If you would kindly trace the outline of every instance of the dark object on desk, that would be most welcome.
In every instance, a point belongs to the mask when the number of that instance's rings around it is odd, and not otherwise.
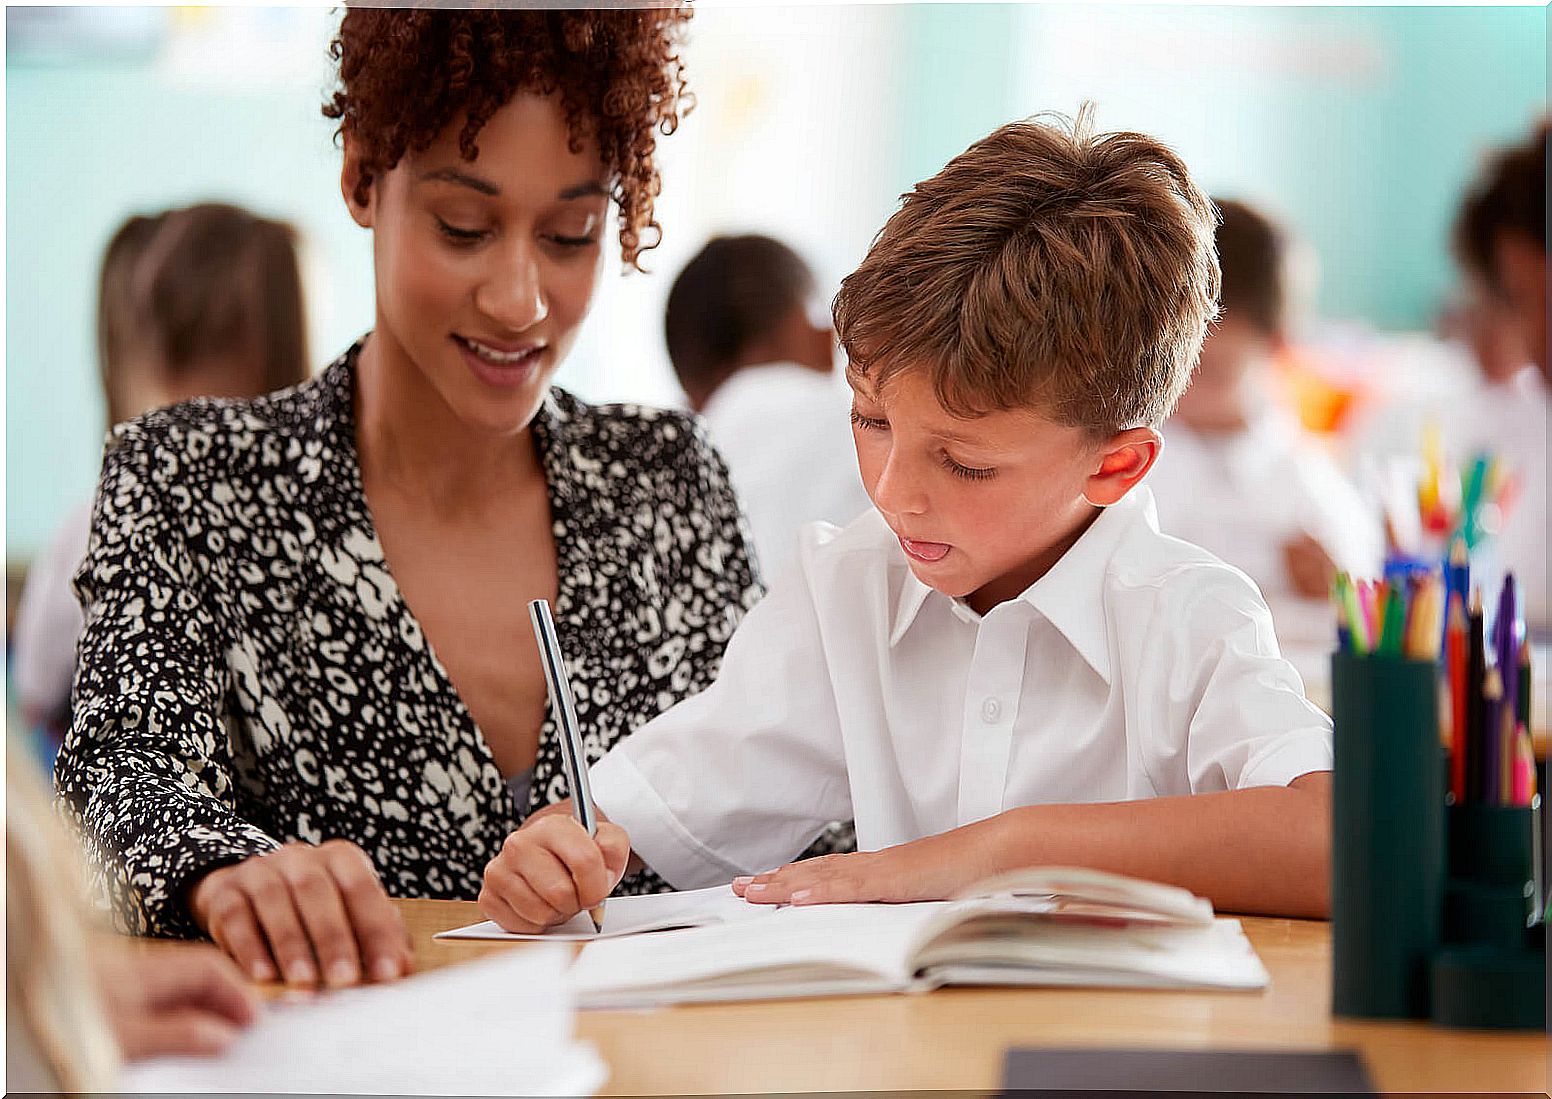
[[[1111,1096],[1139,1096],[1161,1092],[1262,1097],[1284,1095],[1372,1095],[1376,1093],[1360,1058],[1352,1052],[1255,1051],[1073,1048],[1064,1049],[1016,1049],[1009,1052],[1005,1064],[1002,1095],[1090,1096],[1099,1091]]]

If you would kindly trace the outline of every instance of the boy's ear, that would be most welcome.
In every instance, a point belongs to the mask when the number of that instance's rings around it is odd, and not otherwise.
[[[372,228],[375,220],[375,203],[377,192],[375,185],[368,188],[368,201],[364,204],[358,202],[355,193],[362,174],[360,151],[347,133],[343,138],[343,159],[341,175],[341,192],[353,220],[362,228]]]
[[[1144,477],[1156,460],[1162,448],[1162,439],[1158,432],[1147,426],[1120,431],[1103,442],[1099,450],[1099,458],[1095,471],[1086,479],[1083,497],[1093,506],[1107,506],[1117,503]]]

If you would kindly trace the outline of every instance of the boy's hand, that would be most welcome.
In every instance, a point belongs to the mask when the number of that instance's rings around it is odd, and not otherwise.
[[[506,839],[499,854],[487,865],[478,901],[481,912],[510,933],[536,934],[604,901],[623,875],[630,857],[630,841],[622,828],[601,820],[594,838],[568,814],[555,805],[550,811],[534,815]]]
[[[1297,593],[1308,598],[1324,598],[1329,594],[1336,569],[1333,560],[1318,541],[1307,533],[1303,533],[1283,545],[1283,553],[1286,569],[1290,582]]]
[[[977,870],[978,863],[944,857],[946,834],[878,851],[830,855],[793,863],[771,872],[732,880],[733,891],[752,903],[807,905],[812,904],[878,902],[898,903],[947,899],[964,886],[985,876]]]

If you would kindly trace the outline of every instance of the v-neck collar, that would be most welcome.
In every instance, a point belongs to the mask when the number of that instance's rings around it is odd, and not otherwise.
[[[385,554],[366,493],[356,432],[356,381],[364,335],[326,371],[327,398],[317,428],[333,436],[343,482],[355,499],[364,523],[364,549],[387,577],[390,587],[385,601],[394,632],[404,627],[421,638],[422,650],[442,692],[456,708],[459,730],[479,759],[482,789],[497,796],[501,810],[517,824],[517,809],[511,803],[506,782],[482,732],[405,598]],[[567,536],[578,522],[578,507],[587,505],[587,494],[577,492],[570,448],[570,418],[560,406],[553,389],[547,391],[530,425],[547,487],[557,567],[556,601],[553,610],[562,650],[572,659],[580,638],[575,627],[575,540]],[[531,770],[533,789],[539,789],[560,766],[559,745],[553,719],[546,709]]]

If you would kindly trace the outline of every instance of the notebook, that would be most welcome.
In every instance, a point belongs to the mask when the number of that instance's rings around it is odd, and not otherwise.
[[[437,933],[435,939],[517,941],[584,941],[658,931],[705,926],[748,920],[770,915],[775,906],[750,904],[735,894],[727,884],[706,889],[640,896],[627,896],[610,899],[604,904],[602,930],[595,932],[588,913],[579,913],[569,921],[539,934],[520,934],[506,931],[492,920]]]
[[[1210,904],[1184,890],[1088,870],[1043,867],[984,882],[956,901],[907,904],[862,904],[783,907],[762,916],[652,935],[630,935],[588,943],[571,969],[580,1007],[634,1008],[661,1004],[920,991],[946,985],[1008,985],[1250,990],[1266,987],[1268,976],[1237,921],[1214,918]]]

